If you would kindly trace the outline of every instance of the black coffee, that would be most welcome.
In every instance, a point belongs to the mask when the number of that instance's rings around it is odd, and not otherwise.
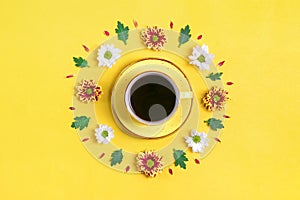
[[[132,108],[136,115],[142,119],[146,121],[153,122],[162,120],[169,116],[172,112],[175,106],[176,102],[176,96],[175,91],[173,87],[170,82],[163,77],[155,75],[147,75],[149,76],[143,77],[136,82],[133,86],[131,90],[131,94],[130,99]]]

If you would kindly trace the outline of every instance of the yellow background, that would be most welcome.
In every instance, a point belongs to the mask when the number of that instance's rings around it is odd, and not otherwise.
[[[2,1],[0,16],[1,22],[1,128],[0,149],[0,191],[1,199],[129,199],[218,199],[300,199],[300,160],[299,111],[300,105],[299,84],[300,26],[299,1],[259,1],[164,1],[160,0],[142,1],[61,1],[63,0]],[[178,30],[187,23],[191,25],[193,38],[203,33],[202,41],[210,47],[210,51],[216,55],[215,62],[225,59],[226,63],[221,69],[224,73],[223,79],[235,82],[233,86],[227,88],[232,99],[228,104],[228,113],[232,118],[226,121],[224,130],[221,137],[222,143],[217,145],[211,154],[197,165],[192,161],[188,163],[186,171],[173,166],[174,176],[169,175],[166,170],[154,180],[140,175],[126,175],[103,166],[89,155],[78,138],[76,131],[70,128],[73,115],[68,109],[72,102],[72,92],[74,80],[64,79],[66,75],[79,72],[73,65],[72,56],[87,56],[80,44],[85,44],[93,49],[104,40],[103,30],[108,30],[113,34],[117,19],[133,27],[131,19],[136,19],[140,26],[153,25],[168,27],[170,19],[174,22],[174,29]]]

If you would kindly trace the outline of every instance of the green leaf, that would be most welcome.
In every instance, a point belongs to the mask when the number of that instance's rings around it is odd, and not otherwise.
[[[222,77],[223,72],[219,72],[221,73],[214,73],[216,74],[212,73],[211,73],[207,76],[206,77],[206,78],[210,78],[212,81],[221,80],[221,75]]]
[[[77,129],[78,127],[81,131],[82,130],[87,127],[88,127],[88,125],[90,118],[89,118],[85,116],[81,116],[79,117],[75,117],[74,120],[76,121],[72,122],[71,127]]]
[[[181,168],[186,169],[186,163],[184,162],[188,161],[188,157],[187,159],[186,154],[183,150],[177,150],[173,149],[173,154],[175,161],[175,166],[178,166],[178,164]]]
[[[208,119],[207,121],[203,121],[208,124],[212,130],[217,131],[215,130],[220,129],[224,128],[224,127],[221,120],[213,118]]]
[[[187,42],[188,42],[191,37],[190,31],[192,30],[190,29],[189,25],[186,25],[185,28],[181,28],[179,39],[179,44],[178,48],[179,47],[183,44]]]
[[[77,57],[73,57],[73,61],[75,62],[75,66],[78,67],[83,68],[88,67],[88,63],[87,60],[83,59],[82,57],[76,58]]]
[[[116,34],[117,32],[118,38],[119,40],[123,41],[126,46],[126,42],[128,38],[129,27],[128,26],[124,27],[124,24],[119,21],[117,23],[117,28],[115,30]]]
[[[116,163],[120,164],[121,163],[123,158],[122,149],[118,150],[117,150],[113,152],[111,156],[111,161],[110,159],[111,163],[111,166],[118,164]]]

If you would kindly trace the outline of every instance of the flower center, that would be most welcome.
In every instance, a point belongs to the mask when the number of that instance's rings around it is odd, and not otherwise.
[[[214,102],[218,102],[220,100],[220,96],[216,95],[214,95],[213,98]]]
[[[205,62],[205,56],[203,55],[201,55],[197,58],[200,63],[201,63]]]
[[[152,37],[152,41],[155,42],[157,42],[159,38],[157,35],[153,35]]]
[[[112,58],[112,53],[110,51],[106,51],[104,55],[104,59],[105,58],[108,60]]]
[[[101,134],[103,138],[104,136],[104,138],[108,137],[108,131],[104,130]]]
[[[93,93],[93,89],[92,88],[89,88],[86,90],[86,94],[91,95]]]
[[[147,160],[147,167],[152,168],[154,165],[155,164],[153,160],[152,159],[148,159],[150,160]]]
[[[202,140],[201,139],[200,136],[196,136],[198,135],[194,136],[193,137],[193,142],[198,143]]]

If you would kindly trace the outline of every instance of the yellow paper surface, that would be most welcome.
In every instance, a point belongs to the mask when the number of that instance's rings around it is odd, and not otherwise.
[[[98,199],[172,199],[200,199],[300,199],[300,163],[299,96],[300,15],[298,11],[300,5],[298,1],[154,1],[38,1],[3,1],[0,14],[1,25],[1,57],[2,61],[1,94],[1,112],[0,169],[0,190],[2,199]],[[197,154],[187,153],[190,159],[186,171],[172,166],[174,176],[169,175],[167,169],[155,179],[146,178],[141,175],[128,175],[118,172],[100,164],[85,150],[78,137],[76,131],[70,128],[73,114],[68,108],[72,103],[73,86],[75,79],[65,79],[66,75],[79,73],[72,61],[73,56],[87,56],[80,44],[85,44],[92,50],[105,40],[104,29],[113,34],[118,19],[133,28],[132,19],[136,19],[141,27],[149,25],[156,25],[167,28],[171,19],[174,23],[174,27],[177,31],[187,24],[191,25],[193,39],[199,34],[204,35],[199,44],[206,43],[215,57],[215,62],[227,60],[220,70],[224,72],[223,80],[235,82],[233,86],[224,86],[230,93],[231,100],[227,105],[227,114],[231,116],[231,120],[226,120],[221,136],[222,143],[217,145],[209,155],[197,166],[192,159],[197,158]]]

